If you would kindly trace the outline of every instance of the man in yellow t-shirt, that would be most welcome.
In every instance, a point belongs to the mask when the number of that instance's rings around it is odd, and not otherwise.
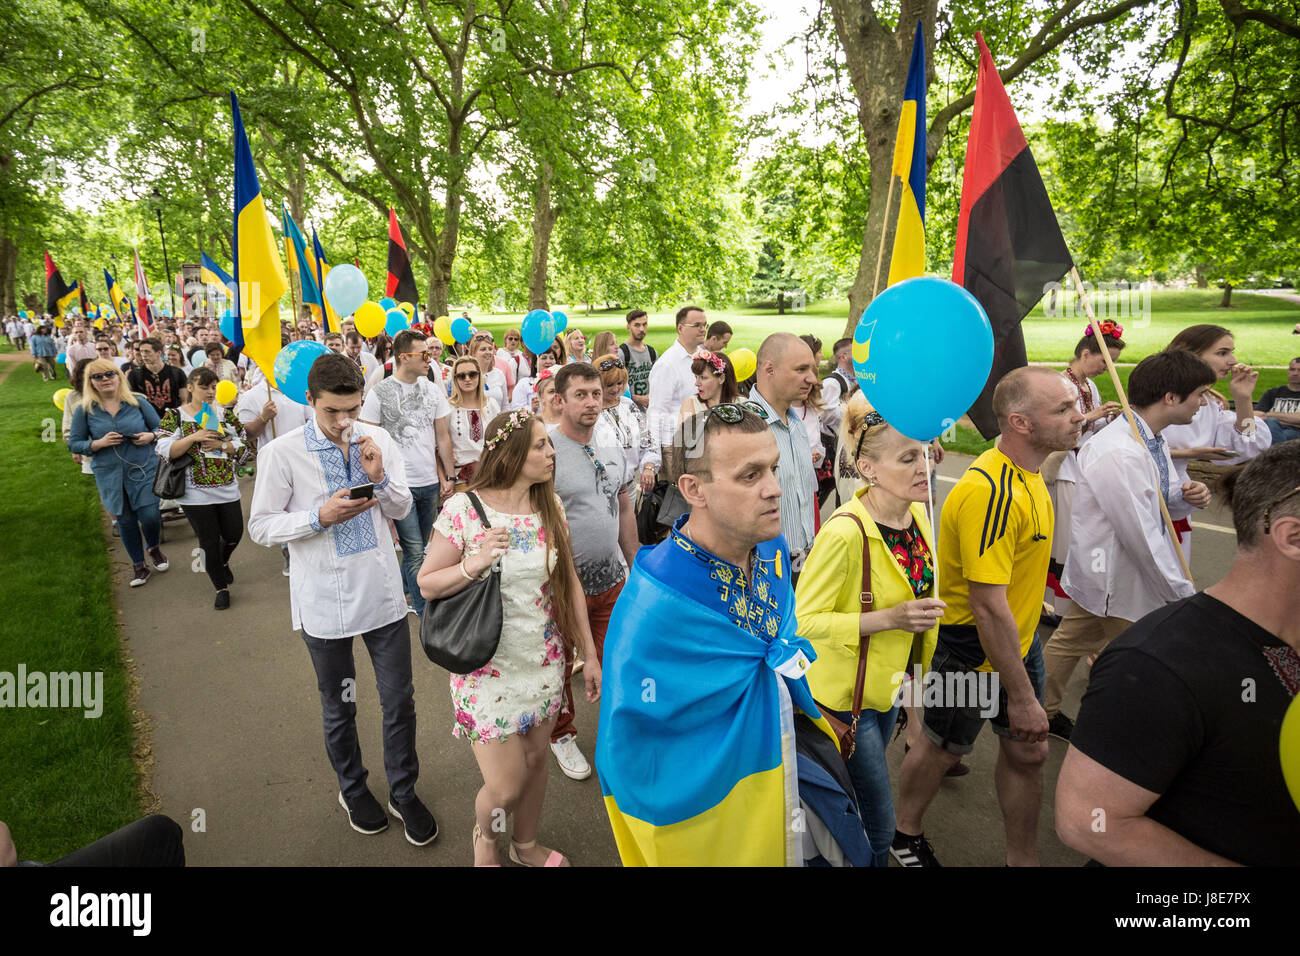
[[[1045,680],[1041,644],[1035,632],[1051,553],[1054,512],[1038,467],[1051,452],[1075,447],[1083,421],[1073,389],[1057,371],[1041,367],[1025,367],[1006,374],[994,389],[993,406],[1001,432],[1000,446],[983,453],[961,477],[942,506],[939,537],[939,597],[947,604],[926,684],[923,735],[903,760],[893,856],[903,866],[938,866],[923,830],[923,816],[948,768],[971,750],[985,720],[991,720],[1000,745],[995,778],[1005,823],[1008,865],[1038,866],[1036,836],[1048,724],[1041,700]]]

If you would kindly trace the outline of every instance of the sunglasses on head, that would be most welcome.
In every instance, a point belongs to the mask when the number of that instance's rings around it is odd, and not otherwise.
[[[605,372],[615,368],[622,369],[626,367],[625,364],[621,358],[607,358],[599,363],[597,367],[600,372]]]
[[[734,425],[743,421],[746,410],[751,412],[767,422],[768,414],[765,408],[751,401],[746,401],[739,403],[726,403],[713,406],[709,408],[699,416],[695,436],[686,449],[687,455],[691,454],[703,438],[709,418],[715,416],[725,424]]]

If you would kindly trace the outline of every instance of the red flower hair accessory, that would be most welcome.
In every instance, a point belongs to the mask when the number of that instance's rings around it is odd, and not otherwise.
[[[692,360],[702,360],[708,363],[712,368],[716,374],[720,376],[725,374],[725,368],[722,360],[719,356],[700,346],[696,350],[692,356]]]
[[[1107,319],[1099,322],[1098,326],[1102,335],[1108,335],[1117,339],[1121,338],[1123,333],[1123,328],[1114,321]],[[1092,336],[1094,333],[1093,325],[1090,323],[1085,330],[1084,336]]]

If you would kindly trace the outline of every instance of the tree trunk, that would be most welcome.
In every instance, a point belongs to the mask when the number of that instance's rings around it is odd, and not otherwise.
[[[1230,302],[1233,289],[1233,285],[1229,282],[1225,282],[1223,288],[1223,294],[1218,307],[1221,308],[1226,309],[1231,307]]]
[[[4,234],[0,240],[0,308],[5,316],[17,314],[17,307],[15,293],[15,277],[17,261],[17,245],[11,236]]]
[[[1195,278],[1197,289],[1204,289],[1208,288],[1208,278],[1206,272],[1206,267],[1198,264],[1195,268]]]
[[[776,302],[777,300],[778,315],[785,315],[785,296],[783,292],[778,291]]]
[[[532,220],[532,250],[529,285],[529,309],[548,309],[547,273],[548,269],[549,244],[559,210],[551,204],[553,165],[544,161],[539,164],[534,196]]]

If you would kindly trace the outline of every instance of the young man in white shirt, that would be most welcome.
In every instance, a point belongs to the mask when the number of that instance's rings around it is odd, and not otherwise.
[[[695,377],[692,371],[692,355],[705,339],[708,323],[703,309],[695,306],[685,306],[676,313],[677,340],[669,347],[652,367],[649,378],[649,398],[648,407],[649,427],[656,437],[661,447],[671,447],[682,403],[697,392]]]
[[[1078,452],[1076,487],[1070,519],[1070,542],[1061,586],[1072,598],[1063,620],[1043,649],[1045,672],[1044,708],[1052,735],[1069,741],[1074,722],[1059,711],[1065,688],[1080,659],[1094,655],[1149,612],[1193,594],[1194,586],[1183,574],[1177,553],[1178,543],[1166,530],[1160,508],[1161,496],[1169,507],[1202,508],[1210,503],[1210,491],[1202,482],[1180,481],[1162,432],[1170,425],[1189,423],[1206,401],[1205,394],[1216,381],[1211,367],[1191,352],[1169,351],[1146,357],[1133,369],[1128,384],[1130,403],[1142,442],[1135,441],[1128,419],[1121,416],[1092,437]]]
[[[339,780],[339,799],[356,831],[370,835],[387,829],[388,817],[369,789],[357,739],[353,637],[360,634],[371,656],[383,712],[385,769],[389,785],[388,811],[403,821],[407,841],[423,846],[438,836],[435,819],[415,793],[418,766],[410,636],[403,584],[386,522],[404,518],[412,506],[402,456],[384,429],[354,422],[362,407],[362,380],[355,362],[346,356],[325,355],[316,360],[307,376],[311,416],[304,426],[267,445],[261,456],[248,523],[250,538],[264,546],[289,543],[291,553],[290,598],[293,627],[301,630],[315,669],[321,698],[327,753]]]
[[[430,353],[427,337],[420,330],[409,329],[399,332],[393,341],[394,366],[392,375],[379,381],[367,394],[361,412],[361,422],[382,427],[401,449],[413,505],[406,517],[394,521],[402,551],[402,571],[412,613],[419,617],[426,606],[416,580],[439,508],[440,486],[449,486],[455,471],[448,421],[450,406],[444,389],[429,379]]]

